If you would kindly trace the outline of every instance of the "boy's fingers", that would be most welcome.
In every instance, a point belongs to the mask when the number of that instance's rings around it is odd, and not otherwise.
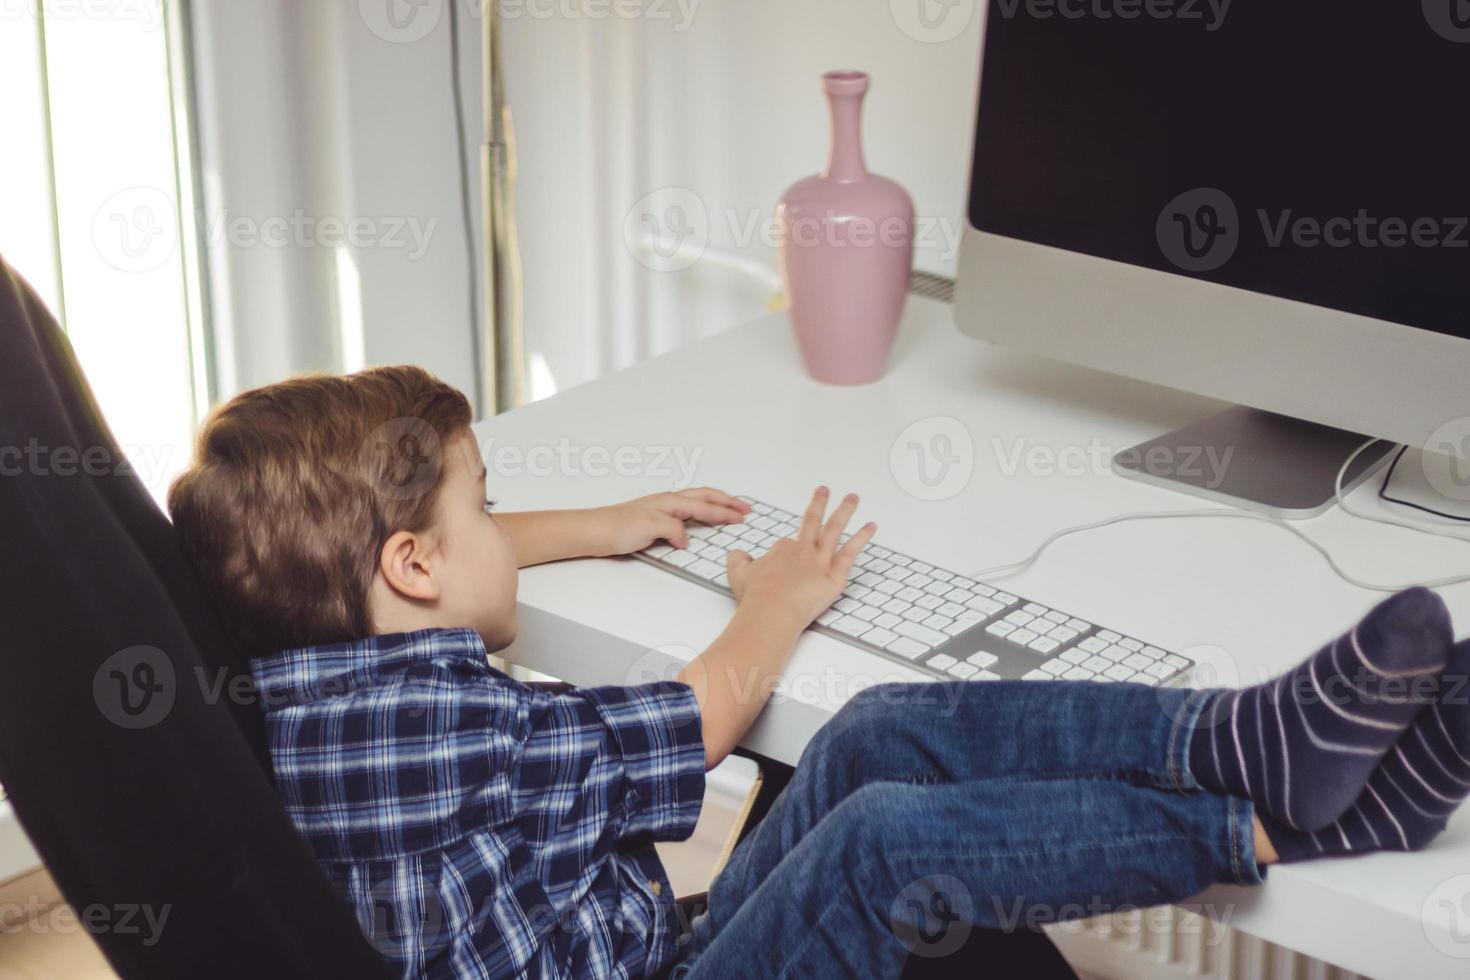
[[[661,521],[659,529],[657,533],[675,547],[681,549],[687,548],[689,544],[688,532],[684,521],[673,516]]]
[[[818,486],[803,516],[797,536],[798,540],[815,543],[818,539],[823,519],[825,515],[829,492],[826,486]]]
[[[734,572],[743,568],[751,563],[753,559],[748,552],[741,550],[734,550],[727,553],[727,571]]]
[[[729,506],[705,501],[701,499],[675,496],[672,501],[670,511],[675,516],[684,520],[692,519],[711,524],[737,523],[744,520],[745,513]]]
[[[752,508],[750,504],[718,489],[705,487],[687,489],[680,492],[682,495],[691,497],[715,504],[736,509],[744,513],[749,512]]]
[[[857,557],[876,532],[877,525],[871,521],[864,525],[848,539],[837,552],[838,568],[845,573],[850,570]]]
[[[856,494],[848,494],[843,499],[830,518],[823,527],[819,539],[819,546],[825,553],[836,549],[845,528],[855,511],[858,504],[858,498]]]

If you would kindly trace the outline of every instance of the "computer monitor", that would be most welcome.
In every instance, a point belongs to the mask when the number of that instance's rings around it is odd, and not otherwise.
[[[957,323],[967,334],[1020,349],[1237,403],[1241,408],[1119,455],[1119,469],[1288,516],[1307,516],[1330,505],[1341,464],[1368,436],[1470,456],[1470,122],[1470,0],[1375,3],[1309,0],[992,0],[985,19],[970,193],[956,292]],[[1212,442],[1235,451],[1225,485],[1204,487],[1166,463]],[[1348,475],[1348,486],[1374,469],[1375,456],[1366,453]]]

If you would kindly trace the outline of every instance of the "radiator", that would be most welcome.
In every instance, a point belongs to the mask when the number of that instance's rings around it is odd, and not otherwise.
[[[1183,980],[1187,978],[1209,978],[1213,980],[1360,980],[1359,975],[1310,958],[1280,946],[1256,938],[1192,912],[1170,906],[1117,914],[1047,927],[1047,932],[1076,970],[1090,980]]]

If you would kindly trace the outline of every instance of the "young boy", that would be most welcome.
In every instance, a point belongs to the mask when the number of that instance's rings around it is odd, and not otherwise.
[[[187,552],[233,630],[251,650],[279,787],[292,818],[365,928],[408,977],[897,976],[916,935],[938,914],[997,929],[1035,910],[1149,905],[1183,899],[1216,882],[1255,884],[1272,861],[1426,846],[1470,788],[1470,708],[1457,682],[1470,669],[1470,645],[1453,649],[1444,605],[1423,589],[1399,594],[1287,676],[1238,692],[1161,691],[1127,684],[969,682],[941,693],[923,685],[877,687],[854,699],[808,746],[790,785],[718,878],[688,941],[680,943],[672,894],[652,844],[689,835],[701,805],[704,772],[726,756],[755,719],[802,631],[839,596],[875,527],[868,523],[841,541],[858,501],[846,496],[829,517],[826,490],[816,492],[798,533],[757,560],[732,555],[728,574],[737,604],[728,628],[672,683],[578,690],[521,684],[489,668],[486,656],[515,637],[517,568],[560,559],[633,553],[661,540],[686,546],[685,522],[740,523],[749,507],[716,489],[685,490],[595,510],[492,515],[465,398],[418,368],[382,368],[345,378],[307,377],[243,394],[215,412],[205,426],[192,467],[173,485],[169,503]],[[925,882],[951,881],[940,909]]]

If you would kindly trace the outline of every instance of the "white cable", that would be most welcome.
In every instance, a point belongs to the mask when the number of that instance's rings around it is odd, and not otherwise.
[[[971,577],[981,581],[1010,577],[1033,566],[1053,544],[1065,537],[1126,522],[1194,518],[1239,519],[1263,522],[1287,531],[1320,554],[1336,575],[1350,585],[1372,591],[1392,593],[1419,585],[1428,588],[1441,588],[1470,581],[1470,575],[1447,577],[1426,582],[1390,586],[1368,582],[1354,576],[1341,567],[1329,551],[1298,528],[1281,519],[1242,510],[1221,508],[1206,510],[1126,513],[1089,524],[1072,527],[1056,532],[1043,541],[1028,557],[1018,562],[996,566],[976,572]],[[1365,516],[1343,505],[1342,482],[1352,462],[1372,445],[1382,440],[1373,439],[1361,446],[1350,456],[1339,471],[1335,483],[1335,498],[1351,516],[1393,524],[1432,534],[1437,533],[1430,529],[1390,520]],[[1452,535],[1438,535],[1469,543],[1470,539]]]
[[[1385,440],[1371,439],[1362,445],[1350,455],[1338,473],[1335,488],[1336,502],[1345,513],[1358,519],[1419,532],[1441,538],[1449,538],[1470,544],[1470,539],[1460,535],[1448,533],[1438,528],[1457,526],[1453,524],[1438,525],[1405,521],[1355,510],[1348,502],[1342,491],[1343,482],[1347,471],[1358,456],[1375,444]]]

